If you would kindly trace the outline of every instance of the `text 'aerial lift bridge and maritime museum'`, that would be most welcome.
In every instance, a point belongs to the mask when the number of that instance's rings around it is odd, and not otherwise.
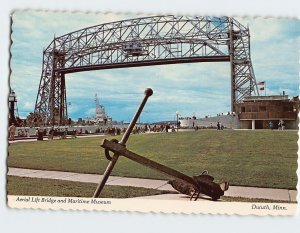
[[[96,70],[172,64],[181,63],[208,62],[229,62],[230,66],[231,98],[231,111],[236,112],[236,104],[253,95],[259,95],[250,55],[250,30],[231,17],[203,17],[171,16],[158,16],[138,18],[102,24],[86,28],[57,37],[43,50],[43,66],[34,112],[40,125],[65,125],[68,118],[65,75],[71,73]]]

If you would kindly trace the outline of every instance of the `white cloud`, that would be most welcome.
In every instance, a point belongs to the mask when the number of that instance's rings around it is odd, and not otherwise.
[[[26,101],[23,107],[25,108],[23,109],[29,109],[27,110],[33,109],[34,105],[34,104],[35,103],[31,102]]]

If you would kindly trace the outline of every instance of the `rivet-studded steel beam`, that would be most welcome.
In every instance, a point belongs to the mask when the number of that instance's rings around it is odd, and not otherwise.
[[[43,68],[35,106],[35,112],[42,120],[41,124],[65,124],[67,117],[65,74],[93,70],[156,65],[199,62],[230,62],[231,70],[231,99],[232,111],[235,111],[235,104],[241,101],[244,97],[249,96],[253,93],[259,94],[257,88],[250,56],[250,37],[249,30],[233,18],[225,17],[194,17],[170,15],[166,16],[155,16],[108,23],[86,28],[55,38],[43,52]]]

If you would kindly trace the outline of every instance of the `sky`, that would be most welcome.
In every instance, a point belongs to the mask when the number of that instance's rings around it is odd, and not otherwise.
[[[94,97],[96,93],[109,116],[118,121],[130,121],[143,97],[144,88],[151,87],[155,93],[149,99],[141,116],[141,122],[151,122],[165,120],[175,120],[177,110],[182,117],[195,115],[201,117],[230,111],[230,69],[228,61],[221,63],[203,63],[181,64],[132,68],[92,71],[75,73],[66,75],[68,114],[72,119],[92,117],[95,113]],[[34,111],[34,107],[42,70],[42,50],[49,45],[55,36],[60,36],[73,31],[87,27],[120,20],[146,16],[134,14],[95,13],[36,11],[15,11],[12,16],[11,53],[11,67],[10,86],[15,91],[18,98],[18,110],[21,118],[26,117],[29,113]],[[293,19],[254,18],[235,18],[250,29],[251,39],[251,58],[255,75],[257,81],[265,81],[267,95],[279,95],[283,91],[291,97],[299,95],[299,65],[300,33],[299,20]]]

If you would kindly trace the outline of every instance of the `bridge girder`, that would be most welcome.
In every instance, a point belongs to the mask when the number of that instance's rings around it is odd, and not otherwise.
[[[93,70],[169,64],[199,62],[230,62],[231,70],[231,103],[233,112],[236,103],[240,102],[244,97],[249,96],[253,93],[259,94],[257,88],[250,55],[250,31],[233,18],[225,17],[193,17],[168,15],[170,16],[161,16],[147,17],[108,23],[86,28],[55,38],[43,52],[43,68],[34,111],[42,116],[43,124],[64,124],[67,117],[65,74]]]

